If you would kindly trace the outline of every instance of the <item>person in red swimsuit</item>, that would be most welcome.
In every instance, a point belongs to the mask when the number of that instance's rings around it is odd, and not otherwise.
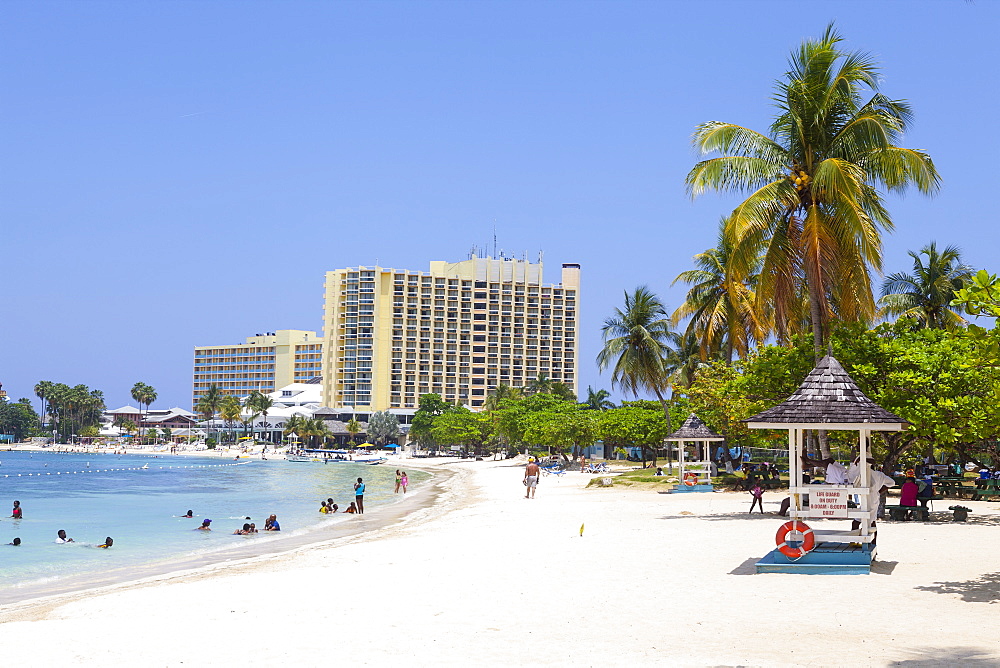
[[[13,503],[12,518],[17,519],[22,519],[22,510],[20,506],[20,502],[16,499]]]

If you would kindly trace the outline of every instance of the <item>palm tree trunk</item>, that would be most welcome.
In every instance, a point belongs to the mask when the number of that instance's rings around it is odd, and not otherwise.
[[[668,428],[670,431],[671,423],[669,405],[658,388],[655,388],[655,392],[658,399],[664,412]],[[668,470],[672,470],[673,466],[672,458],[668,444],[666,452],[666,456],[668,464]],[[656,450],[655,446],[652,450],[652,459],[651,466],[656,467]]]

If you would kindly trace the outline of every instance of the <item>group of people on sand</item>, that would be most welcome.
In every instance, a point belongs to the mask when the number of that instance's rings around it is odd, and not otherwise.
[[[255,523],[244,523],[242,527],[235,530],[232,535],[253,535],[259,533]],[[271,514],[265,521],[264,532],[281,531],[280,524],[277,519],[276,514]],[[211,531],[212,520],[207,518],[202,520],[202,524],[195,528],[196,531]],[[193,510],[189,509],[181,518],[194,518]],[[251,520],[249,516],[244,519]]]
[[[67,532],[63,529],[57,530],[56,544],[75,543],[74,539],[67,536]],[[18,520],[23,519],[23,510],[19,500],[14,500],[11,519]],[[107,536],[103,544],[95,545],[93,547],[104,549],[110,548],[114,542],[111,536]],[[20,546],[22,542],[21,538],[15,537],[7,546]],[[86,545],[86,543],[80,543]]]

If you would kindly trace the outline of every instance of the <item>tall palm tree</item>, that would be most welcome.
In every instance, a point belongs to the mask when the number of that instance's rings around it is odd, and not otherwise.
[[[879,303],[883,315],[913,318],[920,328],[941,329],[956,329],[968,323],[957,311],[950,307],[955,295],[972,277],[972,268],[962,262],[960,249],[955,246],[948,246],[939,252],[935,242],[931,242],[917,253],[912,251],[908,253],[913,260],[913,274],[901,272],[887,276],[882,287],[882,296]]]
[[[269,410],[274,406],[274,402],[271,397],[255,390],[246,398],[245,404],[250,412],[255,413],[254,419],[259,416],[263,416],[265,423]]]
[[[224,395],[214,382],[198,401],[194,407],[196,411],[200,413],[206,422],[213,420],[220,407]],[[206,424],[206,433],[208,428]]]
[[[553,382],[547,374],[543,373],[539,373],[536,377],[530,380],[525,386],[525,392],[529,394],[546,393],[550,393],[552,390]]]
[[[142,406],[146,405],[146,411],[148,414],[149,406],[157,399],[157,394],[155,388],[143,382],[138,382],[133,385],[131,392],[131,397],[138,403],[141,411]],[[141,429],[140,434],[141,437]]]
[[[240,420],[242,409],[242,405],[239,399],[233,395],[225,395],[220,403],[219,414],[222,420],[224,420],[230,432],[230,440],[233,440],[233,430],[235,422]]]
[[[595,390],[588,384],[587,393],[587,398],[584,404],[589,409],[601,411],[611,409],[615,407],[614,403],[609,399],[610,393],[605,389]]]
[[[658,297],[645,286],[639,286],[630,294],[626,291],[624,310],[616,308],[614,316],[606,319],[602,330],[604,345],[597,357],[598,368],[602,370],[612,367],[611,387],[619,387],[626,393],[638,397],[641,392],[652,392],[658,398],[669,426],[670,410],[665,396],[670,384],[669,373],[665,361],[672,345],[679,338],[672,330],[665,306]],[[652,460],[655,466],[655,449]]]
[[[694,381],[698,369],[702,367],[707,362],[702,356],[701,340],[694,332],[688,332],[674,340],[674,346],[666,353],[665,366],[673,386],[689,387]]]
[[[843,40],[831,24],[820,39],[806,40],[790,57],[789,70],[778,82],[774,100],[779,112],[766,135],[735,124],[714,121],[699,125],[692,142],[704,154],[716,152],[722,155],[697,163],[685,179],[690,193],[696,197],[708,189],[749,192],[749,196],[729,215],[727,228],[736,245],[733,253],[734,271],[745,276],[756,258],[763,257],[756,297],[758,309],[773,303],[778,339],[785,337],[782,327],[791,317],[797,295],[807,292],[816,356],[821,355],[831,318],[866,321],[875,315],[869,270],[881,271],[881,232],[894,226],[883,204],[882,190],[901,191],[913,184],[922,193],[934,193],[941,181],[928,153],[897,146],[912,116],[907,102],[891,99],[878,92],[879,68],[866,53],[843,51],[838,44]]]
[[[505,399],[512,399],[514,400],[522,398],[524,394],[521,388],[508,385],[504,383],[500,383],[496,387],[492,389],[484,402],[484,410],[490,411],[499,408],[501,401]]]
[[[46,406],[46,401],[52,390],[54,384],[50,381],[38,381],[34,387],[34,393],[41,401],[41,405],[40,420],[42,428],[44,428],[44,420],[47,413]]]
[[[734,351],[742,357],[746,355],[752,342],[765,338],[767,314],[756,310],[756,301],[753,287],[757,280],[760,262],[755,260],[741,272],[737,271],[732,261],[734,242],[726,233],[726,220],[722,219],[716,247],[694,256],[696,269],[681,272],[671,284],[683,281],[691,286],[683,303],[672,315],[675,324],[688,317],[687,332],[698,340],[702,360],[706,360],[720,349],[726,362],[732,362]]]

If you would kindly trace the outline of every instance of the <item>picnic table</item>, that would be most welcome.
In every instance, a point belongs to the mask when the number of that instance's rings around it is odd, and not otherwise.
[[[975,488],[970,485],[964,485],[966,478],[940,478],[935,484],[935,490],[944,496],[953,496],[956,498],[962,498],[966,494],[974,492]]]
[[[973,500],[993,500],[993,497],[1000,497],[1000,480],[992,479],[986,480],[977,480],[975,488],[973,491]]]

